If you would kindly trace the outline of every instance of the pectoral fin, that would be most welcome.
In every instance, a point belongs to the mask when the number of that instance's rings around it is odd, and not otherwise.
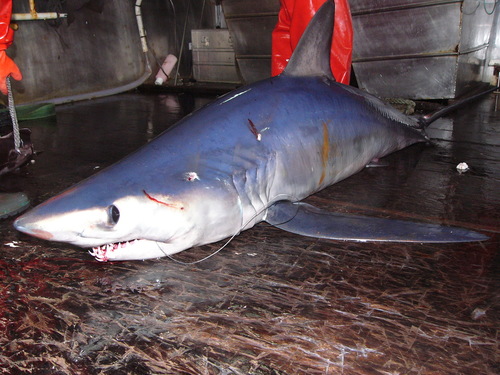
[[[480,233],[462,228],[399,220],[370,217],[340,213],[329,212],[301,202],[295,203],[288,201],[279,201],[269,208],[265,221],[274,226],[289,232],[305,236],[338,240],[361,241],[409,242],[430,243],[463,242],[483,241],[489,238]]]

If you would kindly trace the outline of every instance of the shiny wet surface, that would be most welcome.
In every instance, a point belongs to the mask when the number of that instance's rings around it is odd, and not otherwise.
[[[223,251],[198,264],[183,264],[167,258],[142,262],[98,263],[82,249],[38,240],[14,231],[11,220],[0,221],[0,369],[6,373],[29,374],[471,374],[499,374],[500,260],[499,256],[500,204],[500,113],[493,95],[433,124],[428,134],[435,139],[433,146],[417,145],[383,159],[384,167],[370,168],[307,199],[310,203],[335,210],[455,225],[477,230],[491,237],[483,243],[430,245],[354,243],[304,238],[262,224],[237,236]],[[40,153],[35,164],[0,180],[1,192],[25,191],[35,205],[130,153],[195,108],[207,103],[210,98],[185,95],[128,94],[57,107],[57,118],[22,123],[31,128],[33,143]],[[175,256],[178,261],[188,262],[198,260],[218,249],[223,242],[186,251]],[[470,171],[460,174],[455,168],[459,162],[468,162]]]

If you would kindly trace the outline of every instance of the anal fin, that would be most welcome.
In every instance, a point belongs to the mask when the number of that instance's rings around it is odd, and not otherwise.
[[[268,210],[265,221],[274,226],[283,230],[308,237],[367,242],[405,242],[428,243],[469,242],[488,240],[487,236],[477,232],[462,228],[426,223],[371,217],[341,213],[329,212],[302,202],[295,203],[288,201],[280,201],[271,206]]]

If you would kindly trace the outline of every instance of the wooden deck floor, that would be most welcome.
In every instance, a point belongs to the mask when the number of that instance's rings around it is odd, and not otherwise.
[[[388,157],[386,168],[370,168],[308,199],[312,204],[337,210],[452,224],[479,230],[492,238],[484,243],[435,245],[354,243],[304,238],[262,224],[237,236],[226,248],[209,260],[190,266],[168,259],[140,262],[98,263],[82,249],[40,241],[13,231],[12,220],[0,221],[0,372],[15,374],[492,374],[500,374],[499,339],[500,317],[500,100],[493,95],[434,124],[428,134],[436,140],[434,146],[415,146]],[[125,155],[208,99],[171,95],[124,94],[119,96],[57,107],[57,121],[46,120],[22,124],[33,129],[33,142],[40,153],[35,164],[17,174],[1,178],[1,191],[25,191],[36,204]],[[179,253],[175,258],[183,262],[197,260],[219,248],[219,243]],[[464,160],[472,169],[460,175],[454,167]]]

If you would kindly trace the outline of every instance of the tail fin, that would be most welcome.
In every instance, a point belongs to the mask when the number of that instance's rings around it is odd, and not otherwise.
[[[421,128],[425,128],[429,126],[433,122],[439,118],[465,105],[467,105],[485,95],[494,91],[498,89],[498,87],[491,87],[486,90],[476,93],[464,98],[458,100],[452,104],[423,116],[418,119],[418,122]]]

